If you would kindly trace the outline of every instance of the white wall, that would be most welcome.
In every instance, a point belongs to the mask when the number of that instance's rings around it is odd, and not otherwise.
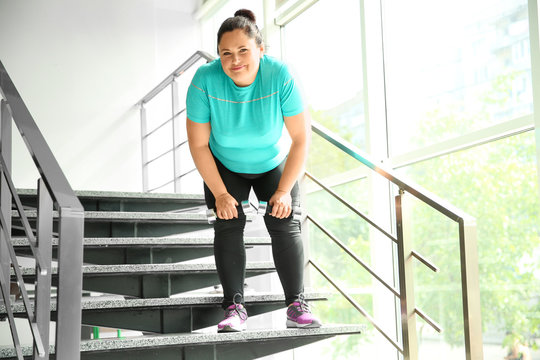
[[[138,108],[133,105],[179,65],[200,46],[199,28],[192,15],[200,0],[76,0],[20,1],[0,0],[0,58],[26,103],[72,186],[75,190],[109,190],[140,191],[142,187],[141,174],[140,125]],[[37,174],[17,131],[14,138],[13,176],[17,187],[35,187]]]

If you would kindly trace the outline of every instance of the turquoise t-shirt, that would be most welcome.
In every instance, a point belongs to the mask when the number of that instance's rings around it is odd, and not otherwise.
[[[252,84],[246,87],[239,87],[224,72],[219,58],[200,67],[194,76],[187,93],[186,106],[188,119],[198,123],[210,122],[211,130],[209,145],[215,157],[233,172],[255,174],[266,172],[278,166],[288,155],[290,141],[285,129],[283,117],[293,116],[301,113],[305,108],[298,88],[286,65],[274,58],[265,55],[261,58],[259,69],[256,78]]]

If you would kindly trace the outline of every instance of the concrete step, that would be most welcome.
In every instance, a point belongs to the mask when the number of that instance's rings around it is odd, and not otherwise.
[[[231,333],[217,333],[213,331],[206,331],[161,335],[150,335],[134,337],[90,340],[81,341],[81,360],[107,360],[111,359],[120,360],[147,359],[174,360],[172,359],[199,360],[206,359],[227,360],[231,359],[242,360],[249,360],[295,348],[338,335],[358,335],[365,331],[365,327],[361,325],[342,325],[332,324],[316,329],[287,329],[283,328],[269,329],[249,329],[243,332]],[[0,348],[0,358],[6,359],[13,358],[15,354],[13,348]],[[32,346],[24,346],[23,350],[24,356],[30,356],[32,352]],[[54,346],[50,346],[51,353],[54,353]]]
[[[151,212],[174,211],[183,211],[195,207],[205,206],[204,197],[202,194],[174,194],[152,193],[124,192],[96,191],[75,191],[85,210],[92,211],[147,211]],[[19,189],[18,193],[24,206],[36,208],[36,190],[28,189]]]
[[[212,225],[208,224],[206,215],[201,212],[134,212],[106,211],[85,211],[84,216],[85,216],[84,237],[152,237],[176,235],[212,229]],[[12,210],[13,222],[13,236],[22,236],[26,235],[22,231],[18,211]],[[25,213],[34,229],[37,215],[37,210],[25,210]],[[58,212],[54,211],[53,215],[55,219],[53,229],[54,232],[58,232],[57,223]]]
[[[214,263],[194,264],[177,263],[173,264],[138,264],[116,265],[83,265],[83,290],[145,298],[168,297],[174,294],[195,290],[219,284],[219,280]],[[274,272],[275,270],[273,262],[248,262],[246,268],[246,277],[250,277]],[[29,267],[20,267],[25,282],[33,282],[35,278],[35,268]],[[53,266],[52,271],[53,276],[52,281],[53,285],[57,286],[57,268]],[[13,269],[11,269],[12,282],[14,279]]]
[[[84,263],[105,265],[118,264],[140,264],[173,263],[192,260],[213,255],[213,237],[131,237],[113,238],[84,238]],[[16,253],[21,256],[31,256],[27,238],[19,237],[12,240]],[[254,246],[271,245],[269,237],[246,237],[244,241],[247,249]],[[57,249],[58,239],[53,238],[53,258],[57,258]]]
[[[170,333],[187,332],[215,325],[223,319],[223,310],[221,306],[222,294],[186,294],[170,298],[142,299],[126,299],[120,296],[95,296],[82,298],[82,324],[86,325],[134,330],[159,333]],[[245,294],[246,307],[250,317],[285,308],[284,294],[262,293]],[[310,302],[328,299],[328,294],[314,293],[305,293],[305,299]],[[13,311],[17,317],[26,317],[24,305],[20,300],[14,304]],[[56,302],[54,298],[51,304],[52,320],[56,319]],[[0,316],[6,313],[4,306],[0,304]]]

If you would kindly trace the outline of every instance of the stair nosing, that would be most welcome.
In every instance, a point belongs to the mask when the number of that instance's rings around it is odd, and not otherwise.
[[[365,331],[365,326],[359,325],[345,325],[333,324],[311,329],[288,329],[284,328],[266,329],[251,329],[241,332],[229,333],[205,332],[195,331],[191,333],[181,334],[157,335],[136,337],[119,339],[115,338],[111,339],[107,339],[87,340],[81,341],[81,352],[128,349],[133,348],[148,348],[166,346],[181,346],[185,345],[194,346],[208,344],[219,344],[223,343],[228,344],[232,342],[244,342],[288,338],[294,337],[354,334],[358,334]]]
[[[126,264],[104,265],[83,265],[82,268],[83,275],[104,275],[108,274],[112,275],[129,274],[145,274],[168,273],[189,273],[212,272],[216,271],[215,263],[183,263],[160,264]],[[271,261],[259,261],[257,262],[248,262],[246,265],[246,270],[257,271],[275,271],[274,263]],[[35,267],[20,267],[23,276],[35,276]],[[54,275],[58,273],[58,267],[52,267],[51,272]],[[11,268],[11,276],[14,276],[14,272]]]
[[[111,191],[85,190],[74,191],[75,195],[80,198],[92,198],[115,199],[151,200],[200,200],[204,202],[204,195],[195,193],[191,194],[163,193],[155,193],[133,192]],[[37,190],[33,189],[17,189],[17,193],[20,195],[37,195]]]
[[[147,221],[151,222],[172,221],[170,222],[178,221],[203,222],[208,224],[208,219],[205,213],[185,212],[154,212],[132,211],[84,211],[84,220],[107,221]],[[32,219],[37,218],[37,210],[30,209],[24,211],[26,217]],[[12,210],[12,218],[19,218],[19,214],[17,210]],[[246,217],[248,221],[252,221],[256,215],[252,214],[248,214]],[[58,218],[58,211],[52,211],[53,218]]]
[[[229,333],[224,333],[195,331],[191,333],[167,334],[161,334],[146,336],[85,340],[81,341],[80,351],[88,353],[102,351],[118,351],[134,349],[146,349],[164,347],[213,345],[226,344],[233,342],[243,343],[254,341],[276,340],[287,338],[314,336],[322,336],[355,335],[363,333],[366,329],[366,325],[334,324],[328,324],[319,328],[309,329],[288,329],[284,328],[262,329],[249,329],[243,332]],[[13,347],[0,348],[0,358],[4,358],[16,356]],[[25,356],[31,356],[33,351],[33,345],[23,345],[21,348]],[[51,355],[55,353],[55,349],[54,345],[49,345]]]
[[[204,237],[199,237],[90,237],[84,238],[83,246],[88,247],[95,247],[99,248],[132,246],[143,247],[168,247],[199,246],[212,245],[214,240],[213,236]],[[269,237],[245,237],[243,242],[247,245],[270,245],[271,241]],[[28,238],[24,237],[13,237],[12,241],[13,247],[24,247],[29,246]],[[52,238],[52,246],[58,246],[58,238]]]
[[[184,307],[207,305],[221,305],[223,294],[202,294],[187,294],[180,296],[160,298],[125,298],[119,295],[117,296],[111,295],[107,296],[83,297],[81,303],[81,307],[82,311],[105,310],[103,311],[119,309],[123,310],[149,308]],[[247,305],[254,304],[284,301],[286,297],[281,293],[256,293],[252,294],[245,294],[244,299]],[[318,292],[305,292],[305,299],[308,301],[326,300],[332,294]],[[25,313],[25,304],[21,301],[11,305],[13,313]],[[56,300],[52,299],[50,305],[50,311],[56,311]],[[3,304],[0,304],[0,314],[5,314],[5,308]],[[34,307],[33,302],[30,306]]]

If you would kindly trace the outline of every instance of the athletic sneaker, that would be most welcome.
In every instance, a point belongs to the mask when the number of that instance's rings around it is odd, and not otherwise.
[[[248,316],[246,310],[242,304],[233,304],[228,307],[225,311],[225,318],[218,325],[218,332],[238,332],[246,330],[246,324]]]
[[[299,300],[294,302],[288,306],[287,311],[287,317],[286,326],[289,328],[318,328],[322,325],[320,320],[313,315],[310,310],[309,305],[305,302],[302,296]]]

